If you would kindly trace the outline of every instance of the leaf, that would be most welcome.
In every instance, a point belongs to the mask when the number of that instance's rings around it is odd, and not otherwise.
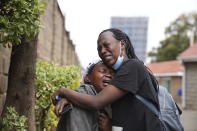
[[[3,8],[5,10],[7,14],[2,16],[0,14],[0,30],[4,30],[4,32],[8,32],[7,34],[9,39],[4,39],[0,41],[3,41],[5,45],[6,44],[12,42],[10,43],[15,44],[17,45],[21,43],[19,39],[20,39],[22,35],[26,40],[30,40],[34,39],[35,35],[39,32],[40,24],[40,17],[41,13],[38,12],[42,12],[42,14],[43,14],[47,4],[46,3],[39,0],[25,0],[27,1],[21,0],[9,0]],[[34,26],[30,28],[29,29],[29,25]],[[17,35],[15,36],[11,35],[13,34]]]
[[[61,67],[57,65],[53,64],[49,64],[48,62],[42,60],[38,60],[36,70],[36,87],[37,85],[36,94],[36,120],[40,120],[40,116],[39,113],[42,112],[44,116],[45,118],[46,116],[45,126],[47,128],[51,128],[51,127],[56,119],[54,117],[48,116],[43,112],[47,111],[48,112],[51,105],[51,100],[50,98],[53,92],[61,87],[72,87],[72,89],[76,89],[79,86],[81,77],[80,74],[80,68],[76,66],[67,66]],[[38,124],[40,123],[42,122],[38,122]],[[48,114],[51,115],[51,113]]]
[[[189,39],[190,37],[189,32],[197,32],[197,13],[193,12],[192,13],[184,14],[181,15],[176,19],[167,27],[166,26],[165,33],[166,37],[164,40],[160,41],[160,46],[154,51],[153,49],[149,54],[149,56],[156,59],[154,60],[158,62],[160,61],[175,60],[178,55],[189,46]],[[197,42],[197,34],[195,35],[194,36],[194,42]]]

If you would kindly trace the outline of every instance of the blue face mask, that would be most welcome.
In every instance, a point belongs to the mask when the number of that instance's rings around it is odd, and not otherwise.
[[[121,57],[121,47],[120,49],[120,54],[117,60],[116,59],[116,63],[111,67],[115,70],[116,70],[122,65],[124,57],[123,58],[123,54]]]
[[[112,67],[115,71],[116,70],[121,66],[123,62],[123,58],[125,58],[123,56],[119,56],[116,62]]]

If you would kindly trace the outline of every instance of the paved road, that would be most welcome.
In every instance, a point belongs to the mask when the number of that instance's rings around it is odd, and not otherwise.
[[[183,124],[185,131],[197,131],[197,111],[189,110],[183,110],[183,114],[181,116],[181,120]]]

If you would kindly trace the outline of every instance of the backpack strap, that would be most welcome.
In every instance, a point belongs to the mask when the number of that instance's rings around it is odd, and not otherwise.
[[[180,108],[175,101],[175,104],[178,110],[179,115],[181,115],[182,114],[182,110]]]
[[[156,105],[154,105],[146,99],[144,97],[137,95],[135,95],[135,99],[136,98],[146,105],[151,111],[152,112],[157,116],[159,117],[159,112],[157,108],[154,106]]]
[[[153,103],[152,103],[145,98],[141,96],[136,94],[136,95],[133,96],[136,98],[146,105],[152,113],[154,113],[159,119],[160,115],[160,112]],[[148,70],[146,76],[149,84],[152,90],[153,89],[154,89],[151,79],[149,75],[149,74]],[[158,99],[158,96],[157,97]],[[159,103],[159,100],[158,101]]]
[[[149,108],[152,113],[153,113],[158,117],[160,117],[160,108],[159,106],[159,111],[156,106],[145,98],[141,96],[136,94],[135,96],[134,94],[134,97],[141,101],[143,103]],[[145,72],[148,82],[149,85],[151,90],[155,89],[154,88],[153,84],[152,83],[151,76],[150,78],[149,72],[150,71],[146,70],[146,74]],[[158,92],[156,97],[158,98]],[[158,101],[159,103],[159,100]]]

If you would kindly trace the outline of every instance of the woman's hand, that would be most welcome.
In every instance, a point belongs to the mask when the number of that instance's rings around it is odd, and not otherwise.
[[[112,131],[112,127],[110,118],[104,113],[101,113],[99,117],[99,127],[100,131]]]
[[[70,103],[66,100],[68,99],[62,98],[61,99],[56,105],[55,108],[55,114],[58,116],[60,116],[62,111],[63,111],[64,106]]]
[[[62,93],[62,92],[64,89],[65,88],[62,88],[58,89],[56,92],[55,90],[55,94],[54,92],[51,98],[52,100],[52,102],[55,106],[57,104],[59,100],[56,98],[57,96],[61,97]]]

